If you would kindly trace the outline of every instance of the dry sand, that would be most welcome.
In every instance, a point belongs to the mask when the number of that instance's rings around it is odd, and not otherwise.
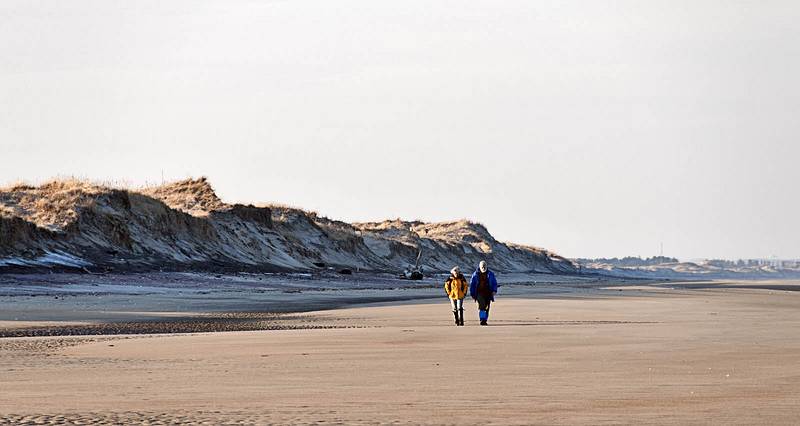
[[[493,309],[490,327],[478,327],[473,304],[467,304],[467,327],[453,327],[447,303],[364,307],[313,313],[319,320],[356,325],[364,328],[264,331],[128,337],[32,338],[0,339],[0,423],[26,422],[165,423],[263,423],[546,424],[800,424],[800,292],[743,289],[661,290],[650,292],[645,289],[632,296],[499,299]]]

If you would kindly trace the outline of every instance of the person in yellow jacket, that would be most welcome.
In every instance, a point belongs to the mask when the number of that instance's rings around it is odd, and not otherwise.
[[[454,316],[456,326],[464,326],[464,317],[463,300],[467,294],[468,284],[466,279],[460,271],[460,267],[456,266],[451,271],[451,273],[445,282],[444,289],[450,300],[452,309]]]

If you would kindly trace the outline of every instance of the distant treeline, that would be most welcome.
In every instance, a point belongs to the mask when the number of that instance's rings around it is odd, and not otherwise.
[[[646,266],[657,265],[668,263],[677,263],[679,262],[677,258],[662,256],[655,256],[648,258],[635,257],[627,256],[629,257],[617,258],[600,258],[592,259],[582,258],[576,259],[580,264],[599,263],[607,264],[615,266],[628,267]]]
[[[790,260],[768,259],[740,259],[735,261],[722,259],[711,259],[705,262],[706,264],[717,267],[724,268],[733,268],[769,266],[779,268],[796,268],[800,267],[800,260]]]
[[[750,268],[771,267],[781,269],[800,269],[800,260],[758,259],[741,259],[737,260],[715,259],[707,259],[698,263],[705,265],[725,269]],[[629,256],[622,258],[581,258],[575,259],[579,264],[584,265],[595,263],[605,264],[617,267],[634,267],[649,266],[673,263],[680,263],[677,258],[661,256],[656,256],[648,258],[634,257]]]

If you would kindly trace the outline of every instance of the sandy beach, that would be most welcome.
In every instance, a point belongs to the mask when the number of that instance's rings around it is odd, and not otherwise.
[[[333,328],[158,335],[7,338],[0,340],[2,397],[0,401],[0,423],[109,424],[124,422],[163,424],[174,422],[217,424],[315,423],[378,424],[796,424],[800,419],[800,293],[795,291],[726,288],[676,289],[643,286],[620,289],[616,295],[498,298],[488,327],[478,327],[473,305],[468,304],[467,327],[455,328],[445,301],[374,305],[302,314],[310,320]],[[798,282],[785,282],[786,288],[796,289]]]
[[[0,425],[757,425],[800,426],[800,119],[800,1],[393,1],[246,1],[14,0],[0,2],[0,323]]]

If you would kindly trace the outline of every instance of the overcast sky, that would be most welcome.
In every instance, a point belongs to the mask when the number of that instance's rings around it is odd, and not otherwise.
[[[283,202],[349,221],[394,218],[437,220],[467,218],[483,222],[498,239],[542,246],[568,256],[656,255],[663,241],[665,254],[687,259],[705,257],[800,257],[800,4],[796,1],[572,1],[454,0],[116,1],[4,1],[0,2],[0,184],[23,180],[35,183],[65,175],[142,184],[205,174],[227,202]]]

